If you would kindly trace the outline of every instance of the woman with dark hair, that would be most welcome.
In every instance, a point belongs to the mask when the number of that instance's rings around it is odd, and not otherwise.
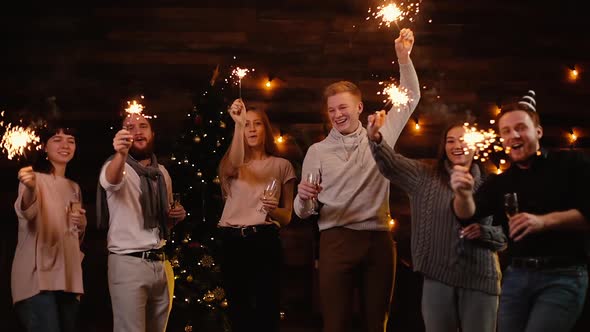
[[[282,261],[282,248],[279,236],[279,228],[289,223],[291,219],[295,173],[291,164],[288,160],[274,156],[275,148],[270,123],[265,113],[258,110],[247,110],[242,100],[238,99],[231,105],[229,111],[235,123],[235,129],[231,144],[220,163],[219,172],[225,203],[223,213],[219,222],[219,228],[222,241],[222,269],[229,302],[229,318],[234,332],[247,331],[279,331],[279,291],[280,269]]]
[[[506,240],[501,228],[492,226],[492,218],[487,218],[461,229],[449,203],[453,193],[449,183],[450,173],[454,165],[471,165],[471,173],[476,180],[476,187],[480,185],[485,175],[477,163],[471,164],[472,154],[465,154],[466,145],[461,139],[465,132],[462,124],[455,124],[447,128],[444,132],[438,163],[435,165],[407,158],[396,152],[382,140],[379,131],[383,123],[385,115],[383,111],[369,117],[368,134],[373,155],[382,174],[408,194],[411,207],[411,242],[413,269],[424,276],[422,299],[422,314],[427,331],[455,332],[459,328],[465,332],[475,331],[494,332],[496,328],[497,313],[501,274],[496,252],[505,248]]]
[[[46,128],[41,135],[44,157],[35,167],[23,167],[18,171],[19,186],[15,209],[18,219],[18,242],[12,267],[12,296],[16,311],[26,331],[76,331],[79,297],[83,293],[82,263],[83,255],[79,248],[85,231],[86,223],[85,211],[82,207],[80,188],[77,183],[65,177],[67,164],[73,159],[76,149],[76,140],[72,129],[57,125]]]

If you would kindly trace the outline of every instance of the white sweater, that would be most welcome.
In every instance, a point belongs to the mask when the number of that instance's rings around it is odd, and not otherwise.
[[[360,125],[356,131],[348,135],[343,135],[333,128],[325,139],[309,147],[302,166],[302,178],[309,172],[318,172],[321,176],[321,185],[323,189],[317,197],[320,204],[318,225],[320,231],[335,227],[344,227],[356,230],[368,230],[387,231],[389,218],[389,180],[382,176],[372,156],[365,128]],[[412,63],[400,64],[400,85],[407,89],[412,99],[410,103],[398,109],[389,111],[386,118],[385,124],[380,131],[384,139],[390,146],[394,146],[407,121],[416,107],[420,98],[420,92],[418,79]],[[304,219],[310,216],[302,199],[297,195],[294,201],[294,211],[299,217]]]

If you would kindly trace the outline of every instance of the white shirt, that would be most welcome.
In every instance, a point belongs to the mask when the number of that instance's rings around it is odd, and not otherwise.
[[[144,229],[143,225],[144,223],[140,199],[141,190],[140,185],[140,177],[130,165],[126,163],[122,181],[118,184],[112,184],[107,181],[106,176],[106,168],[111,161],[107,161],[102,167],[99,178],[100,185],[105,189],[109,211],[109,228],[107,238],[107,247],[109,251],[118,254],[123,254],[154,249],[158,249],[164,246],[166,241],[160,237],[160,233],[158,228],[148,229]],[[170,176],[166,169],[161,165],[158,166],[163,175],[166,185],[169,201],[172,199],[172,184]]]

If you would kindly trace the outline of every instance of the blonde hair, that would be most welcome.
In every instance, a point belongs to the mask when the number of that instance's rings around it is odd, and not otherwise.
[[[323,100],[324,106],[327,102],[328,98],[337,94],[347,92],[358,98],[360,100],[362,100],[362,94],[359,88],[353,83],[349,81],[338,81],[327,86],[324,90],[323,96]]]
[[[233,140],[232,142],[226,151],[219,164],[218,173],[220,180],[223,197],[229,196],[231,195],[230,184],[231,180],[238,177],[238,169],[231,164],[229,160],[229,154],[233,144]],[[276,154],[276,147],[269,118],[265,112],[261,110],[251,109],[246,112],[254,112],[260,115],[264,129],[264,150],[267,155],[272,156]],[[250,148],[244,139],[243,144],[245,153],[244,157],[246,161],[250,159]]]

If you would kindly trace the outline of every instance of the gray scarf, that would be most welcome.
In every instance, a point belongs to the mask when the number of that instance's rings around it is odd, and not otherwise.
[[[149,166],[142,166],[139,162],[129,155],[126,161],[134,170],[140,178],[140,187],[141,191],[140,198],[140,203],[142,208],[144,223],[144,229],[148,229],[159,228],[160,232],[162,238],[167,239],[169,234],[166,224],[168,212],[168,198],[166,184],[163,175],[159,169],[156,157],[153,153],[151,157],[151,162]],[[99,183],[97,187],[96,205],[97,211],[97,224],[99,229],[104,229],[108,228],[109,222],[109,213],[106,192]],[[152,184],[154,180],[157,181],[157,189]],[[114,155],[107,159],[107,161],[113,159]]]

